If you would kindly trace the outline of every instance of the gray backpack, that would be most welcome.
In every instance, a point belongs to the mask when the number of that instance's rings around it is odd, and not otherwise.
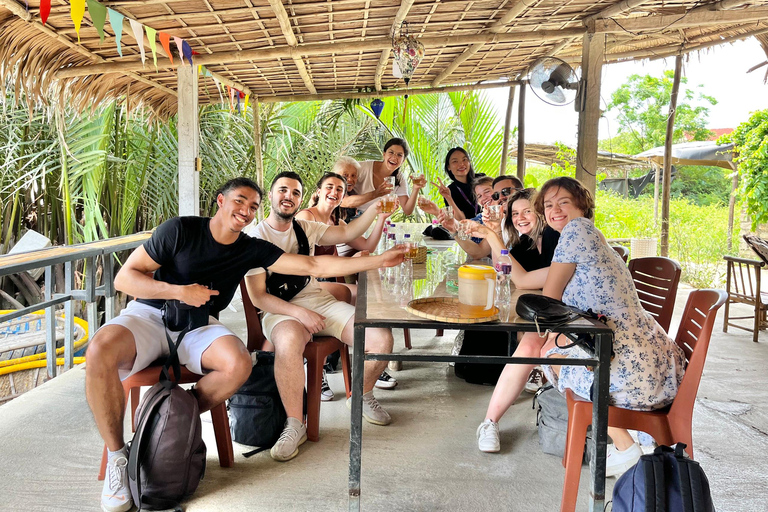
[[[560,457],[564,456],[566,443],[568,419],[567,403],[565,397],[550,384],[539,389],[534,396],[533,405],[534,410],[538,403],[537,418],[537,423],[540,446],[543,452]],[[587,445],[591,447],[593,443],[590,426],[587,432]],[[589,463],[589,450],[586,450],[583,461]]]
[[[182,338],[190,330],[188,326],[180,334],[175,345],[166,334],[171,353],[164,365],[159,381],[144,396],[136,412],[136,431],[130,444],[127,471],[132,499],[139,510],[158,510],[171,509],[182,511],[179,502],[193,493],[204,475],[206,459],[206,447],[202,439],[200,413],[196,397],[189,391],[178,386],[180,371],[177,350]],[[172,381],[169,372],[173,368],[176,382]]]

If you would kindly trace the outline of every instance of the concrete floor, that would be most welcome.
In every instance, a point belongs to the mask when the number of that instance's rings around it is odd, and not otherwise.
[[[393,391],[378,390],[376,394],[395,420],[388,428],[364,424],[362,505],[365,510],[408,511],[460,510],[558,510],[564,472],[558,458],[540,453],[530,395],[523,396],[501,421],[502,453],[485,455],[476,449],[475,429],[483,417],[492,389],[459,381],[445,364],[406,363],[396,375],[400,385]],[[0,408],[0,511],[98,511],[101,485],[96,479],[102,444],[84,398],[84,368],[76,368]],[[722,321],[718,318],[694,414],[695,452],[709,478],[717,511],[768,511],[768,499],[763,488],[768,470],[768,371],[768,335],[763,331],[757,344],[744,331],[722,334]],[[188,511],[250,510],[255,511],[337,511],[346,509],[349,415],[342,399],[321,405],[321,442],[304,444],[298,457],[288,463],[274,463],[266,452],[245,460],[240,454],[246,449],[235,444],[236,466],[223,470],[218,464],[210,421],[204,418],[205,439],[209,448],[207,473],[195,495],[185,506]],[[442,339],[433,337],[435,331],[413,331],[414,350],[449,351],[455,332],[447,331]],[[584,467],[578,510],[586,510],[588,468]],[[242,333],[241,315],[227,312],[222,319]],[[330,384],[339,397],[344,393],[341,373],[330,375]],[[689,290],[681,287],[676,309],[679,316]],[[402,332],[396,331],[395,347],[403,347]],[[608,494],[615,481],[608,479]]]

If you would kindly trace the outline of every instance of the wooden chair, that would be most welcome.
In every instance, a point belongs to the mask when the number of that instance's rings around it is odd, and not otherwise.
[[[230,429],[226,407],[226,403],[223,402],[210,410],[212,419],[220,466],[226,468],[234,467],[234,455]],[[136,426],[136,410],[139,403],[141,386],[152,386],[158,382],[163,365],[152,365],[132,375],[122,382],[126,400],[126,407],[130,403],[132,431],[135,432]],[[181,366],[180,384],[184,384],[197,382],[203,376],[190,372],[186,367]],[[107,448],[105,444],[97,480],[104,480],[107,460]]]
[[[612,246],[613,249],[621,256],[626,264],[629,258],[629,250],[627,247],[623,246]]]
[[[761,273],[766,264],[762,261],[728,256],[723,256],[727,263],[727,272],[726,289],[728,296],[724,311],[723,332],[727,332],[728,326],[752,332],[754,342],[758,341],[759,331],[768,328],[768,293],[762,291]],[[753,308],[753,314],[746,316],[732,316],[730,305],[735,303],[747,304]],[[752,320],[752,327],[746,327],[733,322],[733,320],[745,320],[746,318]]]
[[[608,426],[643,431],[651,435],[658,443],[666,445],[682,442],[687,445],[686,451],[693,459],[692,420],[693,408],[703,369],[717,310],[727,301],[727,294],[721,290],[695,290],[689,295],[675,342],[685,351],[686,371],[674,402],[666,408],[652,411],[638,411],[609,406]],[[564,460],[565,476],[560,512],[572,512],[575,508],[578,492],[587,428],[592,422],[592,402],[580,399],[569,388],[566,392],[568,412],[568,427]]]
[[[673,260],[665,257],[648,257],[632,259],[629,263],[629,270],[632,276],[642,307],[652,315],[663,329],[668,333],[674,309],[675,301],[681,273],[681,266]]]
[[[319,418],[321,398],[322,372],[326,357],[337,350],[341,351],[341,359],[347,399],[351,396],[351,369],[348,346],[336,338],[327,336],[314,337],[313,341],[306,345],[303,355],[307,362],[307,415],[306,420],[308,440],[315,442],[319,441]],[[247,343],[249,351],[260,350],[263,346],[266,339],[263,334],[258,310],[253,304],[248,294],[244,279],[240,284],[247,329]]]

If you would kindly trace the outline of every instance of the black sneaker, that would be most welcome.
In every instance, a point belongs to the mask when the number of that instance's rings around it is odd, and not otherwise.
[[[327,379],[326,375],[326,371],[324,369],[323,374],[321,388],[321,401],[332,401],[335,397],[334,392],[330,388]]]
[[[389,375],[385,369],[375,383],[375,387],[382,389],[392,389],[397,386],[397,382],[395,378]]]

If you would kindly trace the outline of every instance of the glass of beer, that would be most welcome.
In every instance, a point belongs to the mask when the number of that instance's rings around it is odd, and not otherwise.
[[[389,194],[382,197],[381,202],[382,206],[381,207],[381,213],[390,213],[394,212],[396,207],[397,201],[397,196],[394,194]]]
[[[488,208],[488,220],[497,222],[501,220],[502,205],[490,205],[486,208]]]

